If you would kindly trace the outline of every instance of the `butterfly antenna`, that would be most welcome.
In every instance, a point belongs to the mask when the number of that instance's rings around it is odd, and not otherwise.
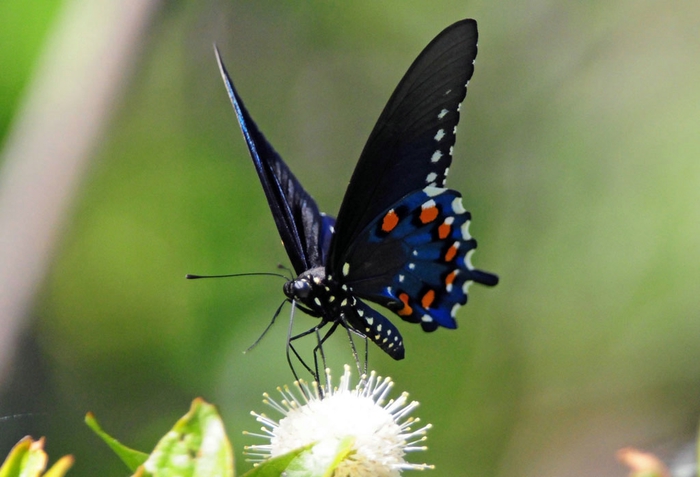
[[[294,278],[294,275],[291,269],[286,266],[282,264],[278,264],[277,267],[277,268],[285,271],[289,274],[289,278],[290,280]]]
[[[254,272],[250,273],[229,274],[221,275],[203,275],[187,274],[185,278],[188,279],[218,278],[240,277],[251,276],[273,276],[282,278],[288,281],[288,278],[282,274],[267,272]]]
[[[260,336],[256,339],[254,343],[247,348],[244,352],[244,354],[247,353],[257,346],[262,339],[274,324],[276,319],[280,313],[283,307],[289,300],[285,299],[278,307],[273,316],[272,319]]]

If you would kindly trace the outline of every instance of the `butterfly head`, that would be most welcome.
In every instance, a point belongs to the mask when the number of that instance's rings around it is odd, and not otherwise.
[[[332,303],[336,301],[337,295],[340,288],[334,285],[332,281],[327,279],[326,272],[324,267],[316,267],[303,273],[296,278],[285,283],[283,287],[283,291],[287,297],[301,305],[308,314],[319,317],[328,316]]]

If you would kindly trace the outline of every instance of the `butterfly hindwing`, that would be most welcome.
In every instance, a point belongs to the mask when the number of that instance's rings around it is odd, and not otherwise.
[[[324,264],[330,243],[334,219],[321,213],[312,197],[306,192],[275,150],[264,137],[251,117],[237,92],[216,48],[215,49],[219,68],[261,183],[279,233],[288,255],[297,274],[307,270]]]
[[[419,55],[402,79],[386,105],[368,139],[349,184],[338,215],[335,239],[331,246],[331,256],[327,268],[332,272],[338,271],[347,260],[346,253],[358,234],[380,214],[409,193],[420,190],[429,185],[442,187],[450,164],[455,140],[455,129],[459,120],[461,103],[466,96],[467,84],[473,73],[477,47],[477,22],[468,19],[455,23],[441,32]]]
[[[424,331],[433,331],[439,326],[456,329],[456,311],[467,302],[467,290],[472,281],[491,286],[497,283],[497,276],[473,268],[469,257],[476,247],[476,242],[469,234],[470,215],[463,207],[460,193],[450,189],[431,187],[411,194],[377,217],[358,238],[349,252],[350,258],[344,279],[357,296],[376,302],[392,310],[406,321],[420,323]]]

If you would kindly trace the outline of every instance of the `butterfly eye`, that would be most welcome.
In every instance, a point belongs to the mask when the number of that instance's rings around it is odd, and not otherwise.
[[[303,279],[301,280],[297,280],[293,282],[292,287],[293,295],[297,298],[302,300],[308,298],[311,292],[311,284],[307,280]]]

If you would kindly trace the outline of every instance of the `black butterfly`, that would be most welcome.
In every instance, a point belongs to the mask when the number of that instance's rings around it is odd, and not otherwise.
[[[469,261],[477,242],[468,233],[470,214],[462,207],[461,194],[444,186],[452,156],[456,128],[477,52],[477,28],[475,20],[467,19],[445,28],[418,56],[395,90],[373,130],[361,155],[344,197],[337,220],[320,212],[316,204],[256,126],[235,89],[217,51],[219,67],[281,238],[297,277],[283,285],[285,297],[311,316],[320,318],[320,324],[290,340],[318,331],[327,324],[332,325],[318,346],[339,326],[371,340],[394,359],[404,358],[404,345],[398,329],[384,316],[366,304],[365,300],[381,305],[408,322],[419,323],[425,331],[433,331],[439,327],[456,328],[455,318],[458,308],[467,302],[467,287],[473,282],[491,286],[498,284],[498,276],[475,269]]]

